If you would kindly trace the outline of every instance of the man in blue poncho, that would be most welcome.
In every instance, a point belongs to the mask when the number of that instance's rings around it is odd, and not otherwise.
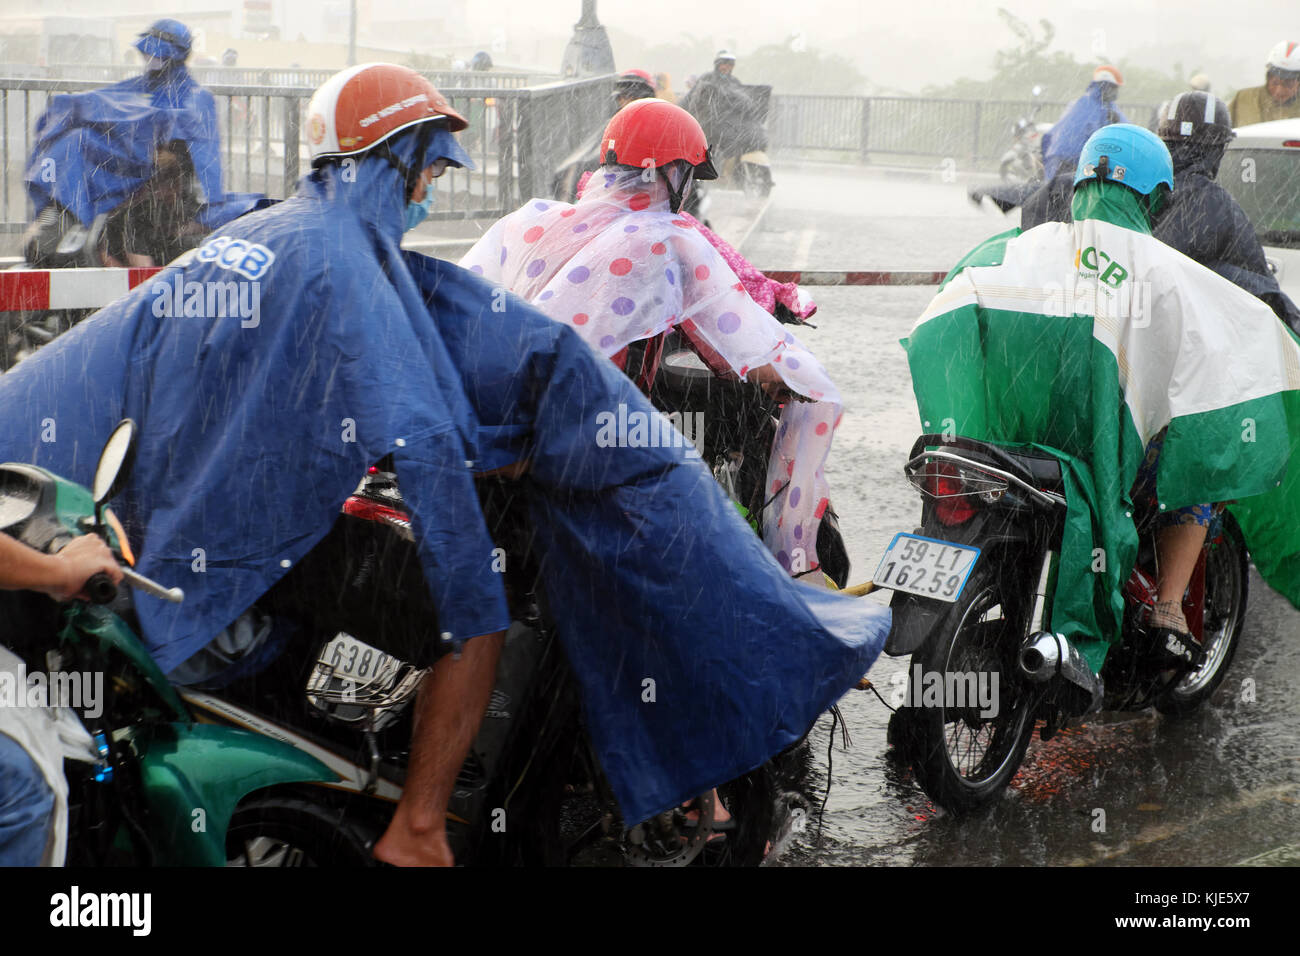
[[[656,414],[634,387],[569,330],[462,269],[399,250],[401,235],[427,214],[434,175],[470,160],[451,134],[465,123],[426,80],[404,67],[370,63],[336,74],[311,99],[305,130],[315,169],[292,199],[233,222],[194,253],[0,377],[0,459],[27,459],[73,479],[85,480],[104,437],[121,416],[140,425],[140,441],[129,483],[115,503],[139,545],[140,572],[187,590],[180,608],[137,594],[136,607],[146,644],[165,672],[195,662],[219,630],[244,613],[326,536],[365,467],[391,454],[406,499],[424,578],[438,613],[430,635],[434,670],[421,691],[405,793],[375,855],[391,863],[450,863],[444,823],[448,795],[488,700],[508,609],[474,484],[475,475],[524,475],[534,524],[546,555],[549,604],[565,611],[557,627],[582,693],[592,740],[628,823],[637,822],[749,771],[792,742],[871,665],[888,631],[888,610],[793,584],[735,512],[704,466],[677,447],[605,447],[597,441],[599,416],[625,405],[635,414]],[[644,676],[655,674],[662,706],[647,713],[641,694]],[[58,441],[40,440],[51,419],[58,423]]]
[[[1066,221],[1073,194],[1075,168],[1084,144],[1096,130],[1108,125],[1128,122],[1123,113],[1113,105],[1123,81],[1119,69],[1104,64],[1096,68],[1085,94],[1071,103],[1062,116],[1041,138],[1044,163],[1044,181],[1022,203],[1021,226],[1025,231],[1047,221]]]
[[[1119,69],[1105,64],[1096,69],[1084,94],[1073,102],[1058,121],[1041,137],[1046,181],[1053,179],[1063,166],[1069,167],[1071,174],[1084,144],[1092,133],[1103,126],[1128,122],[1123,113],[1113,105],[1123,81]]]
[[[23,178],[34,217],[23,244],[28,264],[40,267],[96,265],[152,265],[169,261],[179,249],[194,247],[205,232],[250,209],[258,197],[226,194],[223,189],[218,115],[214,97],[192,78],[185,64],[191,49],[190,30],[176,20],[162,19],[141,34],[135,45],[145,59],[145,73],[92,91],[54,95],[36,125],[36,141]],[[100,220],[95,239],[106,238],[110,249],[87,248],[81,257],[68,252],[78,244],[65,239],[76,230],[90,230]]]

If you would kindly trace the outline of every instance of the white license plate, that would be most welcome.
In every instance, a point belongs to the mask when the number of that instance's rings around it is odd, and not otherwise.
[[[873,579],[876,585],[947,602],[955,602],[959,597],[980,553],[980,549],[956,545],[951,543],[907,533],[897,533],[889,546]]]
[[[323,650],[320,660],[333,667],[335,677],[365,683],[390,676],[401,664],[400,660],[377,649],[345,633],[338,633]]]

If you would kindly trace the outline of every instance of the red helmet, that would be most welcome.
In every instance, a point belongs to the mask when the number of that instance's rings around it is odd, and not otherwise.
[[[407,67],[383,63],[368,63],[349,68],[331,77],[313,95],[307,109],[307,139],[313,165],[331,157],[354,155],[369,150],[401,130],[436,119],[444,119],[448,131],[464,130],[469,125],[427,79]]]
[[[684,160],[694,168],[694,178],[698,180],[717,179],[717,173],[710,159],[705,135],[698,121],[682,108],[660,99],[640,99],[626,105],[609,121],[602,137],[600,152],[603,161],[639,168],[661,167],[677,160]]]

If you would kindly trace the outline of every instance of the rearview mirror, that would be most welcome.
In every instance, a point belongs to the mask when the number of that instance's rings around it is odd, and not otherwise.
[[[136,429],[134,421],[128,418],[121,421],[107,440],[97,464],[92,487],[92,497],[97,509],[117,494],[125,484],[130,472],[136,448],[134,440]]]

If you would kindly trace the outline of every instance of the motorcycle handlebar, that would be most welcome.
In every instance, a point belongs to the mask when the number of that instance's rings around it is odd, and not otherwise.
[[[125,580],[133,587],[172,603],[181,603],[184,599],[184,591],[177,587],[167,588],[135,572],[129,568],[123,566],[122,571]]]
[[[184,591],[179,588],[167,588],[135,572],[129,568],[123,566],[122,571],[125,582],[135,588],[172,603],[181,603],[184,599]],[[118,589],[106,573],[98,572],[88,579],[84,587],[84,591],[92,603],[101,604],[111,603],[117,597]]]
[[[98,604],[107,604],[113,601],[117,595],[117,587],[105,572],[97,572],[86,581],[84,589],[91,602]]]

